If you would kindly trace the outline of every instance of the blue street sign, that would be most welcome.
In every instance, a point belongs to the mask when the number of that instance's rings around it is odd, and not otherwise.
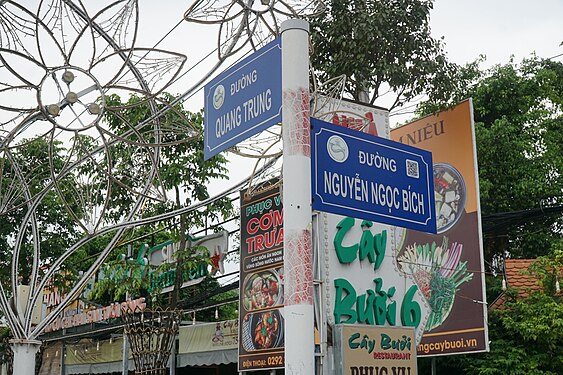
[[[313,209],[432,233],[436,233],[436,227],[432,162],[432,156],[430,152],[354,130],[338,126],[316,119],[311,119],[311,152]]]
[[[225,71],[215,78],[204,87],[205,98],[204,103],[205,118],[204,125],[204,156],[206,160],[218,153],[281,121],[282,107],[281,70],[281,39],[278,38]]]

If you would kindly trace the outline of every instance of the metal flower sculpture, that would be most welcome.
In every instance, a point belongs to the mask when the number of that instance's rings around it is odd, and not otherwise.
[[[340,112],[340,105],[344,95],[347,77],[343,75],[333,78],[325,82],[319,82],[313,71],[311,72],[313,87],[313,91],[311,95],[311,116],[322,120],[330,122],[334,113]]]
[[[159,115],[170,109],[156,98],[178,74],[185,61],[185,56],[167,51],[135,47],[138,24],[138,0],[98,1],[90,5],[98,8],[88,10],[82,1],[60,0],[40,0],[35,10],[13,1],[0,1],[0,221],[15,228],[2,241],[12,252],[10,281],[0,283],[0,306],[16,340],[34,340],[61,311],[68,300],[74,297],[103,261],[148,198],[163,198],[164,192],[158,178],[159,148],[179,130],[176,123],[170,126],[161,123]],[[47,282],[76,250],[92,239],[104,233],[111,238],[97,259],[74,286],[63,302],[41,322],[32,326],[32,310]],[[42,256],[46,215],[44,210],[46,199],[58,202],[82,234],[79,240],[65,248],[57,258]],[[148,120],[136,121],[124,113],[136,105],[149,106],[151,115]],[[128,107],[112,107],[116,95],[135,96],[136,102]],[[17,292],[24,283],[29,289],[29,298],[21,299]]]
[[[219,59],[223,60],[239,51],[248,44],[255,50],[269,42],[272,38],[280,34],[280,26],[282,21],[289,18],[298,18],[311,17],[323,12],[325,8],[323,1],[318,0],[196,0],[185,13],[184,17],[185,21],[207,24],[219,24],[217,47]]]

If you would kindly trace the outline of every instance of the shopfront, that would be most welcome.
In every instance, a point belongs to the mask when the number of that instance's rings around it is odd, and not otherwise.
[[[237,374],[238,346],[238,320],[227,320],[218,322],[194,324],[180,327],[177,339],[176,374],[193,374],[197,368],[197,374],[206,375],[232,375]],[[43,360],[40,374],[121,374],[123,365],[123,339],[120,332],[115,331],[110,337],[102,340],[91,339],[92,334],[84,333],[89,337],[79,338],[63,338],[59,341],[48,343],[43,352]],[[134,362],[129,352],[129,370],[134,371]]]

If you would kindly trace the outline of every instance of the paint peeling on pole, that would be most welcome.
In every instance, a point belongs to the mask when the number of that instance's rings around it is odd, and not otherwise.
[[[284,217],[285,319],[285,374],[314,374],[314,323],[313,300],[313,270],[311,214],[310,121],[310,107],[308,71],[309,63],[309,24],[303,20],[288,20],[281,24],[282,46],[283,134],[283,189]]]

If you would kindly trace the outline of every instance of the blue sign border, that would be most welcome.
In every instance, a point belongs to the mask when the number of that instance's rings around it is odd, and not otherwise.
[[[397,142],[328,123],[324,121],[311,118],[311,162],[313,209],[326,212],[359,218],[431,233],[436,233],[436,225],[432,160],[432,156],[430,152]],[[387,152],[394,153],[399,153],[419,162],[422,179],[428,215],[423,219],[397,215],[400,210],[392,214],[374,210],[380,207],[369,203],[364,203],[366,208],[355,207],[349,204],[351,200],[337,199],[320,191],[322,184],[324,172],[328,169],[324,164],[328,154],[326,144],[321,147],[318,143],[320,137],[327,138],[327,135],[336,135],[348,140],[352,143],[359,142],[375,147],[382,156]],[[358,164],[354,170],[347,169],[350,174],[360,173],[364,175],[374,172],[367,167],[362,167]],[[395,180],[391,181],[397,185],[402,182]]]
[[[283,106],[281,83],[281,37],[276,39],[216,77],[205,86],[204,91],[205,96],[204,103],[204,160],[208,159],[222,151],[282,121],[282,104]],[[218,111],[213,106],[212,97],[216,87],[221,84],[225,84],[229,87],[227,83],[239,77],[246,72],[253,70],[259,70],[258,82],[254,86],[258,88],[267,87],[271,89],[272,108],[266,112],[267,118],[260,116],[246,124],[242,124],[230,134],[225,136],[225,140],[219,142],[212,130],[218,117]],[[248,99],[248,94],[252,97],[256,94],[253,87],[239,95],[237,99],[241,100]],[[226,108],[235,108],[243,103],[235,102],[233,98],[228,104],[226,99],[222,112]]]

